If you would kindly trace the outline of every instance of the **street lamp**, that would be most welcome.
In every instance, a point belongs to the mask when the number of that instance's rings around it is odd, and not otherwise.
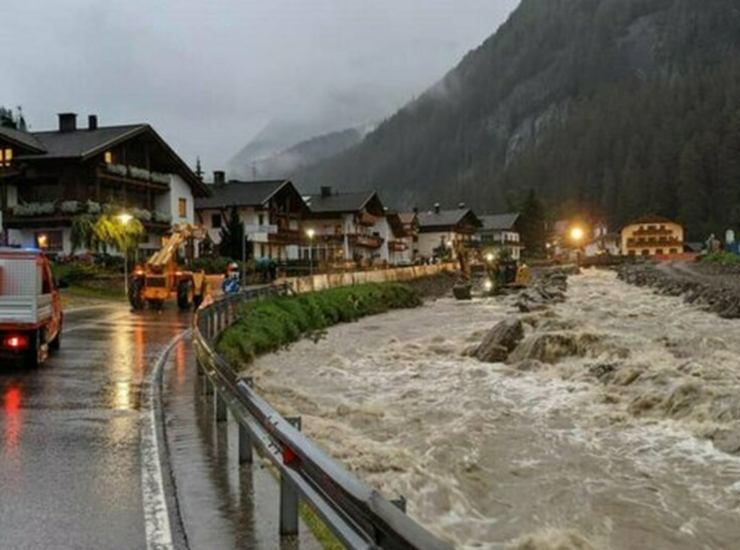
[[[574,243],[579,244],[584,239],[585,233],[583,229],[578,226],[574,226],[570,232],[570,236]]]
[[[127,247],[128,246],[124,245],[124,283],[125,295],[128,299],[129,296],[128,273],[128,258]],[[116,217],[125,228],[133,218],[131,214],[123,212]]]
[[[585,232],[583,228],[579,226],[573,226],[570,231],[570,237],[576,248],[576,262],[578,267],[582,266],[581,265],[581,246],[585,236]]]
[[[310,275],[313,276],[313,240],[316,233],[314,228],[310,228],[306,230],[306,234],[309,240],[309,246],[310,268]]]

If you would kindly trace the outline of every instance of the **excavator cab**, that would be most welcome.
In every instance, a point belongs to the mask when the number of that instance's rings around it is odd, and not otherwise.
[[[191,271],[178,265],[177,254],[180,247],[192,240],[204,238],[204,231],[200,228],[188,225],[174,227],[171,235],[164,240],[162,248],[151,256],[143,266],[137,266],[133,273],[129,282],[129,300],[134,311],[144,309],[147,305],[153,309],[160,310],[168,299],[174,295],[180,310],[186,310],[198,307],[203,300],[207,289],[205,273],[201,271]],[[185,249],[193,249],[190,245]]]

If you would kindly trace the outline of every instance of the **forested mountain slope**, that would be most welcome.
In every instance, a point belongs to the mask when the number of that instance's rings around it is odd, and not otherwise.
[[[329,184],[344,188],[378,188],[387,201],[406,206],[467,201],[481,211],[503,209],[519,201],[531,187],[546,201],[553,216],[581,211],[604,214],[615,224],[648,212],[681,218],[694,236],[740,222],[740,0],[524,0],[506,23],[430,90],[392,116],[354,148],[299,173],[295,179],[305,189]]]

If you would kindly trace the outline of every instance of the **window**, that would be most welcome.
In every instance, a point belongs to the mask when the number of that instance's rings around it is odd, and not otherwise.
[[[222,219],[221,214],[212,214],[211,217],[211,227],[215,229],[221,228],[222,223]]]
[[[641,251],[641,255],[644,256],[648,256],[650,255],[650,251],[648,249],[644,249]]]
[[[264,214],[259,214],[258,217],[258,224],[259,226],[263,226],[264,224]]]
[[[663,249],[657,249],[656,251],[656,255],[663,255],[664,253]]]
[[[0,149],[0,167],[8,167],[11,165],[13,158],[13,149],[9,148]]]
[[[670,250],[670,254],[677,254],[678,252],[678,250],[674,248],[673,248],[671,249]]]
[[[183,198],[179,198],[178,201],[178,214],[180,218],[186,218],[187,216],[187,199]]]
[[[107,164],[112,164],[113,162],[113,155],[111,151],[106,151],[104,154],[104,162]]]

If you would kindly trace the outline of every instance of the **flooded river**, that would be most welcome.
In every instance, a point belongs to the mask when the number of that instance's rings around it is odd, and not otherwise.
[[[304,430],[338,459],[388,496],[406,495],[411,515],[459,548],[593,549],[724,549],[740,547],[740,456],[731,453],[740,449],[740,321],[728,321],[686,305],[678,298],[665,297],[621,283],[611,272],[593,271],[571,278],[567,301],[542,312],[524,315],[527,335],[510,364],[484,364],[464,354],[499,320],[518,314],[511,297],[462,303],[444,299],[415,310],[396,312],[331,329],[326,338],[318,343],[304,341],[279,354],[263,357],[250,368],[265,396],[285,414],[302,414]]]

